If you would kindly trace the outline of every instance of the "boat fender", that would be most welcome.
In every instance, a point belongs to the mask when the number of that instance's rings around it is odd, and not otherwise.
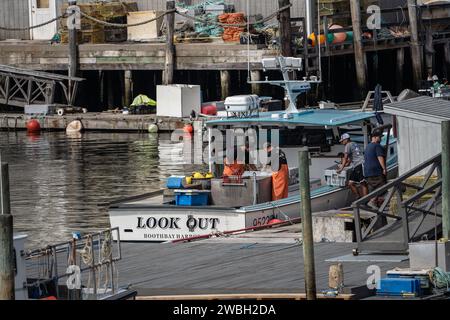
[[[148,132],[151,133],[158,133],[159,129],[157,124],[149,124],[148,128]]]
[[[74,133],[81,132],[83,128],[83,126],[80,120],[74,120],[67,125],[66,129],[66,133],[71,134],[69,133]]]
[[[29,120],[26,124],[27,131],[30,133],[36,133],[40,132],[41,128],[39,121],[35,119]]]

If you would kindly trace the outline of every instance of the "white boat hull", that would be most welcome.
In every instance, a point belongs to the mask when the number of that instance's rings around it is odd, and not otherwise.
[[[285,220],[300,218],[300,196],[294,195],[284,200],[236,209],[232,208],[220,208],[212,206],[198,207],[185,207],[166,205],[144,205],[145,201],[139,201],[132,203],[128,203],[111,207],[109,212],[111,228],[119,227],[120,241],[163,242],[213,234],[229,231],[243,230],[255,227],[267,225],[274,218]],[[316,212],[341,208],[350,204],[353,199],[351,193],[348,188],[324,187],[312,191],[312,210]]]

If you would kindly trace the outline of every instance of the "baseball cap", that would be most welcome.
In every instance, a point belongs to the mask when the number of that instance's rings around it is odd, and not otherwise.
[[[340,141],[341,142],[345,140],[350,139],[350,135],[347,133],[346,133],[342,135]]]
[[[371,135],[374,137],[379,137],[383,136],[383,134],[381,130],[376,129],[374,130],[373,131]]]

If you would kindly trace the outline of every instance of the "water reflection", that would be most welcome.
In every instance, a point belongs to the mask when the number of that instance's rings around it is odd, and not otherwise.
[[[88,133],[68,135],[64,132],[52,133],[47,132],[31,136],[23,132],[0,132],[0,149],[4,160],[10,164],[11,193],[12,211],[14,215],[15,231],[29,234],[28,246],[35,247],[69,239],[73,231],[89,232],[109,227],[109,221],[106,209],[106,203],[120,198],[153,191],[162,187],[168,175],[189,173],[201,169],[191,165],[185,165],[181,157],[173,157],[174,152],[182,155],[186,146],[182,143],[172,143],[169,135],[114,133]]]

